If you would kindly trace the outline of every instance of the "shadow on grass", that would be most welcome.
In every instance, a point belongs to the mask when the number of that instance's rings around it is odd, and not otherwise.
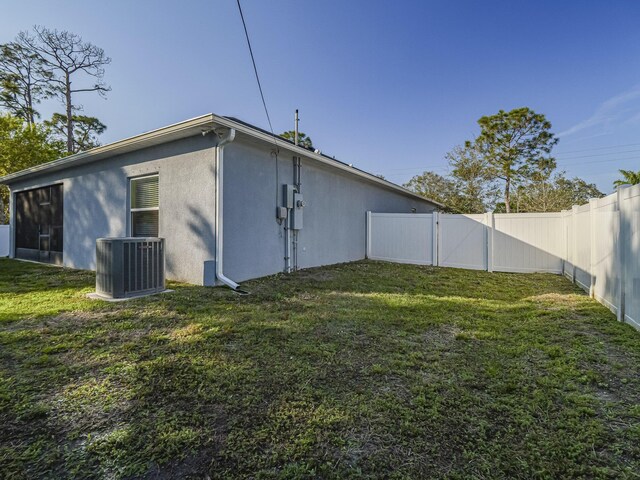
[[[264,476],[344,478],[356,474],[366,477],[386,476],[441,477],[624,476],[640,467],[640,452],[637,437],[640,342],[627,339],[625,325],[616,324],[609,313],[559,276],[500,274],[359,262],[247,282],[251,295],[243,298],[227,290],[171,284],[174,294],[143,298],[86,312],[96,302],[83,301],[52,317],[55,303],[65,302],[64,290],[48,289],[56,277],[47,267],[30,266],[18,286],[45,271],[38,287],[24,294],[29,300],[48,293],[47,302],[29,306],[8,295],[24,316],[46,316],[0,326],[0,470],[9,476],[108,477]],[[72,287],[92,287],[92,274],[56,269],[63,284],[66,273],[72,276]],[[595,335],[592,326],[614,324],[606,334]]]

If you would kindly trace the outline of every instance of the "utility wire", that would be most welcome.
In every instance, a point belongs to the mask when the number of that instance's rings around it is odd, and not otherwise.
[[[257,68],[253,51],[246,23],[241,5],[240,0],[236,0],[242,22],[253,67],[262,102],[276,149],[275,151],[276,165],[276,198],[277,200],[279,190],[277,185],[278,167],[277,163],[278,145],[265,99]],[[568,154],[586,152],[594,150],[603,150],[613,148],[636,146],[640,144],[628,144],[608,147],[598,147],[590,149],[567,151],[556,154],[562,156]],[[590,157],[603,156],[608,156],[609,154],[604,153],[600,154],[566,157],[565,159],[571,160]],[[617,159],[583,162],[580,163],[604,163],[619,160],[636,159],[634,158]],[[637,151],[631,150],[632,151],[612,153],[612,155],[619,153],[623,154],[634,153]],[[391,175],[402,175],[399,172]],[[564,165],[575,165],[571,163]],[[397,172],[402,169],[396,169]]]
[[[623,157],[606,159],[601,159],[577,162],[560,163],[556,166],[561,169],[566,166],[587,165],[601,164],[615,162],[633,160],[640,160],[640,157],[636,156],[631,156],[627,157]],[[444,166],[432,166],[430,169],[427,165],[422,169],[406,169],[409,171],[399,172],[395,170],[383,170],[379,172],[388,176],[402,176],[415,174],[416,175],[422,174],[423,172],[428,170],[433,171],[444,171],[449,167],[442,165]]]
[[[566,160],[586,158],[596,157],[609,156],[613,156],[640,152],[640,149],[635,149],[631,150],[620,151],[614,152],[598,153],[587,155],[582,155],[560,156],[553,156],[559,160]]]
[[[275,147],[274,155],[275,159],[276,194],[275,196],[276,200],[276,205],[279,205],[279,177],[278,154],[278,145],[270,117],[258,72],[252,47],[240,0],[237,0],[237,4],[242,22],[253,67],[263,106],[268,122]]]
[[[640,157],[634,156],[629,157],[625,157],[606,159],[602,159],[587,161],[580,162],[562,163],[559,167],[567,165],[574,165],[593,164],[606,163],[638,159]]]
[[[639,149],[607,153],[601,153],[589,155],[582,155],[563,157],[553,156],[558,161],[558,165],[575,165],[585,163],[598,163],[603,162],[603,163],[620,160],[634,159],[637,157],[620,157],[618,156],[640,153]],[[442,164],[425,164],[427,165],[402,168],[388,169],[382,171],[382,173],[389,172],[398,172],[417,171],[421,169],[439,168]],[[564,163],[568,160],[580,160],[595,157],[615,157],[615,158],[596,160],[585,162],[578,162]]]
[[[265,99],[258,72],[252,47],[250,40],[246,23],[244,18],[243,11],[241,5],[240,0],[237,0],[237,4],[242,22],[249,50],[257,83],[261,97],[264,109],[269,125],[272,136],[277,149],[277,143],[276,138],[270,117]]]
[[[585,149],[568,151],[561,152],[554,155],[561,156],[567,154],[573,153],[590,152],[594,150],[600,150],[613,149],[625,147],[636,146],[640,146],[640,143],[633,143],[629,144],[625,144],[608,146],[597,147]]]
[[[552,157],[558,162],[558,166],[567,165],[577,165],[585,163],[589,164],[596,163],[607,163],[620,160],[633,160],[639,157],[636,155],[629,157],[627,155],[640,153],[639,148],[630,150],[614,152],[600,153],[588,155],[577,155],[562,157],[555,155]],[[427,164],[420,166],[386,169],[381,171],[382,173],[401,172],[408,172],[431,169],[445,168],[441,162],[437,164]],[[574,162],[564,163],[567,161],[587,159],[596,157],[614,157],[612,158],[587,161]]]

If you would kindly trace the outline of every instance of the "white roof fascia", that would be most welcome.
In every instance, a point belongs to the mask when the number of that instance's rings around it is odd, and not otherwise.
[[[128,138],[42,164],[10,174],[0,178],[0,184],[9,184],[42,173],[61,170],[67,167],[80,165],[121,154],[195,135],[219,125],[228,128],[233,128],[237,131],[267,143],[273,144],[274,140],[271,135],[231,119],[210,113]],[[329,158],[299,146],[294,145],[276,136],[276,140],[278,147],[328,166],[362,178],[391,190],[431,203],[441,208],[446,208],[442,204],[419,195],[398,185],[334,159]]]
[[[125,139],[91,149],[87,151],[71,155],[10,174],[0,178],[0,183],[11,183],[33,175],[50,171],[57,171],[69,166],[76,166],[117,155],[164,143],[176,139],[183,138],[197,134],[206,127],[212,127],[213,114],[209,114],[147,132]]]

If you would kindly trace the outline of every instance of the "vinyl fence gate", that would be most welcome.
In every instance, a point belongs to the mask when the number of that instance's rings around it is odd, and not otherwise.
[[[563,251],[565,243],[563,231],[564,213],[520,214],[493,214],[469,215],[436,213],[428,214],[400,214],[367,212],[367,258],[397,262],[503,272],[544,272],[561,274],[563,270]]]
[[[591,200],[588,205],[574,206],[571,210],[554,213],[533,213],[462,215],[437,213],[427,214],[403,214],[367,212],[367,233],[366,256],[371,259],[396,262],[504,272],[540,272],[563,274],[616,314],[618,319],[640,329],[640,184],[632,187],[619,188],[617,192],[604,198]]]

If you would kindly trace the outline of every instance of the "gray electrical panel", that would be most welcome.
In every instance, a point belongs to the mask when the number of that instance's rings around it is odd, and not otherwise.
[[[283,185],[283,207],[278,207],[277,212],[277,219],[286,219],[288,213],[290,220],[289,227],[293,230],[299,230],[303,228],[303,209],[305,205],[304,202],[303,195],[297,191],[296,185],[288,184]],[[281,209],[287,210],[284,213]]]
[[[294,204],[292,212],[291,227],[294,230],[299,230],[303,228],[303,210],[305,205],[302,193],[294,193],[293,198]]]
[[[294,196],[296,192],[296,188],[295,185],[288,184],[283,186],[283,206],[288,209],[294,209]]]

